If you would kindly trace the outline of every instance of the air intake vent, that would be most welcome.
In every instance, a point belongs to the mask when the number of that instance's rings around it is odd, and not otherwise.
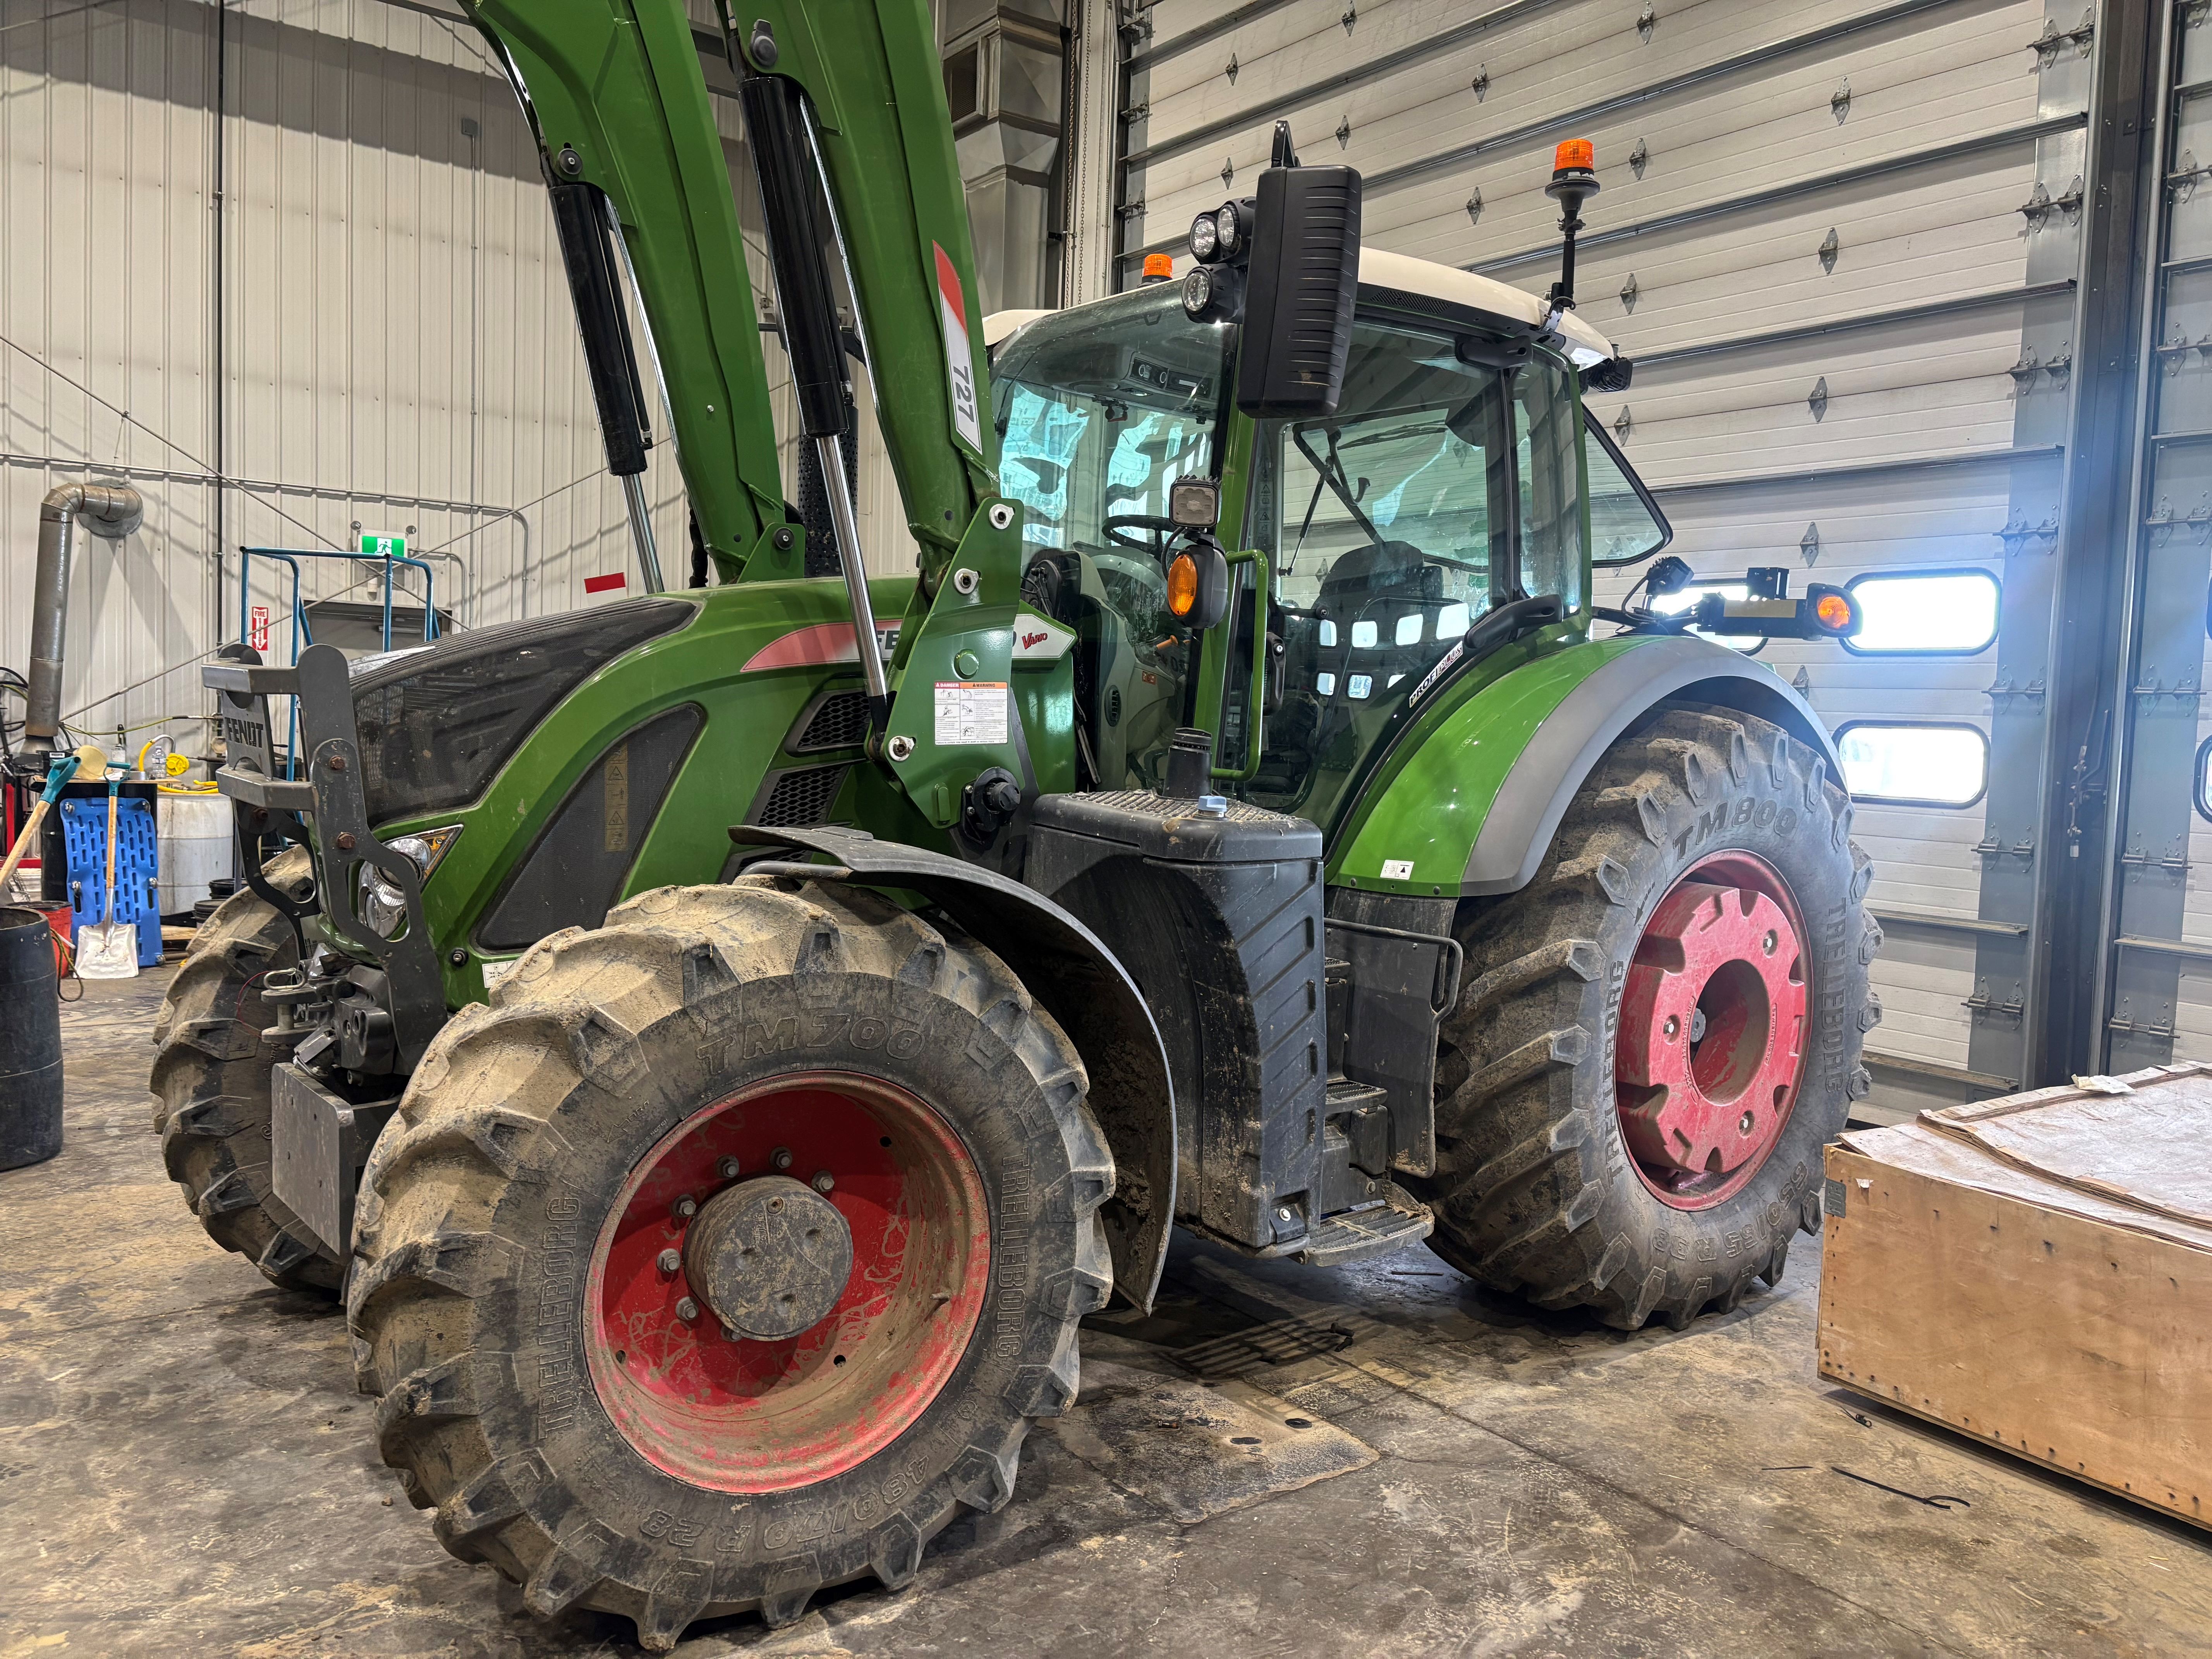
[[[869,712],[866,694],[859,691],[830,693],[815,704],[810,714],[801,718],[799,734],[787,744],[787,751],[796,754],[860,747],[866,739]]]
[[[761,827],[811,827],[824,823],[850,769],[848,763],[793,769],[772,775],[749,822]]]

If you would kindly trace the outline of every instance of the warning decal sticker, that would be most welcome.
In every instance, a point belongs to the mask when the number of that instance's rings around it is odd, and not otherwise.
[[[1008,741],[1010,699],[1007,682],[935,682],[934,686],[934,741],[940,746],[974,745],[1003,745]]]

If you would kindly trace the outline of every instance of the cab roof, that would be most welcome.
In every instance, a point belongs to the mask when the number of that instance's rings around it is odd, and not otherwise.
[[[1522,290],[1477,274],[1419,258],[1363,246],[1358,274],[1362,288],[1390,290],[1460,309],[1499,317],[1531,328],[1540,326],[1549,314],[1547,302]],[[1574,312],[1564,313],[1559,325],[1571,360],[1583,368],[1616,355],[1612,343]],[[982,322],[985,347],[994,349],[1029,322],[1054,313],[1051,310],[1015,309],[988,313]]]

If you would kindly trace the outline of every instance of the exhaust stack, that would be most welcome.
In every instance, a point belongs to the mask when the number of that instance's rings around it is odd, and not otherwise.
[[[43,499],[33,591],[25,749],[31,751],[51,752],[59,729],[66,620],[78,525],[108,540],[119,540],[137,530],[143,520],[143,502],[137,489],[119,483],[75,483],[55,487]]]

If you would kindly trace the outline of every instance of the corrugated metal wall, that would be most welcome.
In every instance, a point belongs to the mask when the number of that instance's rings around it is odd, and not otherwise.
[[[120,0],[43,21],[27,0],[10,0],[0,18],[0,662],[25,663],[39,499],[57,483],[88,476],[129,476],[149,503],[144,529],[123,544],[89,543],[73,593],[64,709],[71,722],[112,744],[119,725],[134,749],[167,716],[205,712],[194,664],[238,628],[237,558],[228,551],[218,617],[218,546],[346,547],[356,524],[434,554],[439,603],[471,626],[585,604],[584,577],[625,568],[638,581],[619,490],[608,477],[536,157],[512,94],[466,25],[372,0],[257,0],[224,10],[196,0]],[[872,569],[911,566],[903,520],[870,416],[864,412],[860,514]],[[647,477],[665,572],[680,584],[689,564],[682,482],[664,441]],[[732,104],[722,104],[722,128],[741,200],[752,189]],[[358,585],[359,572],[310,565],[310,596]],[[267,581],[254,594],[280,620],[289,613],[289,591]],[[222,169],[221,306],[216,298],[216,168]],[[204,732],[189,720],[168,728],[196,753]],[[216,466],[231,479],[217,526]],[[218,27],[227,41],[217,123]]]
[[[1589,204],[1577,283],[1583,314],[1638,361],[1633,389],[1592,402],[1674,520],[1677,551],[1709,576],[1779,563],[1824,582],[1900,568],[1986,569],[2004,585],[1997,642],[1973,655],[1878,659],[1778,642],[1764,656],[1834,728],[1861,719],[1964,722],[1991,739],[1989,792],[1965,808],[1862,805],[1856,830],[1879,870],[1871,900],[1889,935],[1875,974],[1888,1014],[1870,1041],[1880,1101],[1892,1109],[2000,1091],[2024,1074],[2017,1006],[2028,956],[2052,538],[2067,420],[2076,270],[2087,55],[2080,0],[1516,0],[1476,10],[1449,0],[1289,0],[1224,9],[1207,0],[1158,0],[1127,60],[1118,276],[1125,286],[1145,251],[1177,248],[1193,215],[1251,186],[1277,118],[1290,118],[1304,155],[1363,170],[1368,241],[1543,290],[1557,272],[1557,207],[1544,197],[1553,144],[1569,135],[1596,141],[1603,191]],[[1633,573],[1600,580],[1601,601],[1617,601]]]

